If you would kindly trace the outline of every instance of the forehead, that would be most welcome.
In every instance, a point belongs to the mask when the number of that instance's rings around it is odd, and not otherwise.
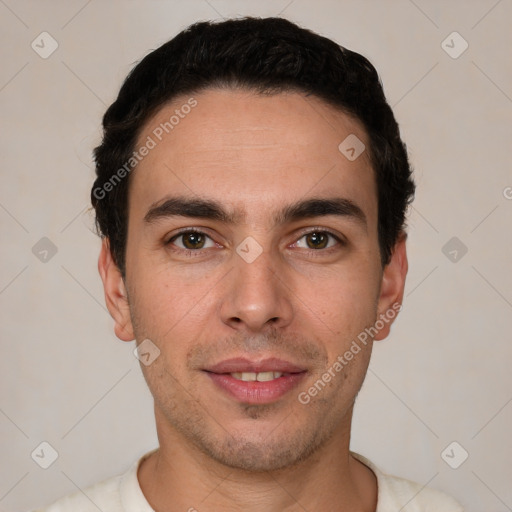
[[[169,194],[191,195],[215,199],[247,213],[252,207],[254,213],[261,217],[275,206],[305,198],[337,195],[356,200],[370,219],[376,215],[376,192],[374,176],[367,149],[355,160],[349,160],[339,147],[345,140],[358,141],[368,147],[367,134],[358,121],[314,97],[294,92],[264,95],[244,90],[229,90],[211,89],[200,93],[177,98],[160,109],[145,125],[139,137],[137,148],[146,145],[152,147],[133,172],[130,190],[130,209],[148,207]]]

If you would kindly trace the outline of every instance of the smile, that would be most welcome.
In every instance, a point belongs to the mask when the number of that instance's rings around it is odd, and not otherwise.
[[[243,358],[234,358],[223,361],[203,370],[209,378],[214,382],[215,388],[230,398],[244,404],[261,405],[275,402],[281,399],[292,390],[297,387],[308,372],[304,367],[281,359],[272,358],[256,361]]]

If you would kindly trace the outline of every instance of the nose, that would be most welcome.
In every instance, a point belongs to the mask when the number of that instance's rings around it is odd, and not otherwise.
[[[267,252],[263,252],[253,262],[247,262],[236,254],[234,256],[234,269],[229,273],[221,308],[221,318],[225,324],[239,331],[261,332],[271,328],[283,328],[291,323],[293,316],[293,307],[290,299],[292,292],[286,285],[283,271]]]

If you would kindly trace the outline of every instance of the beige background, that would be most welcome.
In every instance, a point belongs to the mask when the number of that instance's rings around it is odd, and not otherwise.
[[[134,63],[193,21],[240,15],[283,15],[366,55],[378,68],[415,166],[418,191],[410,219],[410,268],[404,309],[389,339],[378,344],[356,410],[352,448],[375,461],[382,469],[451,493],[471,512],[512,510],[511,462],[512,386],[512,271],[512,179],[510,149],[512,138],[512,4],[511,0],[437,1],[416,0],[356,1],[299,0],[259,1],[198,0],[184,1],[30,1],[0,0],[0,103],[2,124],[0,208],[1,244],[0,287],[1,378],[0,397],[0,510],[20,512],[125,470],[139,456],[156,445],[152,404],[131,345],[115,339],[96,269],[99,240],[93,233],[87,198],[93,178],[91,149],[99,141],[100,118]],[[45,440],[58,452],[59,458],[44,471],[30,455]],[[456,30],[470,46],[456,59],[447,54],[441,43]],[[60,46],[44,60],[30,46],[46,30]],[[44,263],[31,250],[42,237],[50,238],[58,253]],[[454,263],[441,249],[456,236],[469,250]],[[453,465],[466,450],[470,457],[457,469],[452,469],[440,455],[453,440],[461,445],[448,452]],[[443,44],[453,53],[462,48],[463,40],[451,37]]]

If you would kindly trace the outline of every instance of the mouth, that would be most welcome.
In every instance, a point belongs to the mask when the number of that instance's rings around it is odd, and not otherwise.
[[[307,373],[306,369],[290,362],[274,358],[254,362],[244,358],[237,358],[224,361],[203,370],[215,385],[219,389],[230,398],[244,404],[259,405],[272,403],[281,399],[294,388],[298,386]]]

